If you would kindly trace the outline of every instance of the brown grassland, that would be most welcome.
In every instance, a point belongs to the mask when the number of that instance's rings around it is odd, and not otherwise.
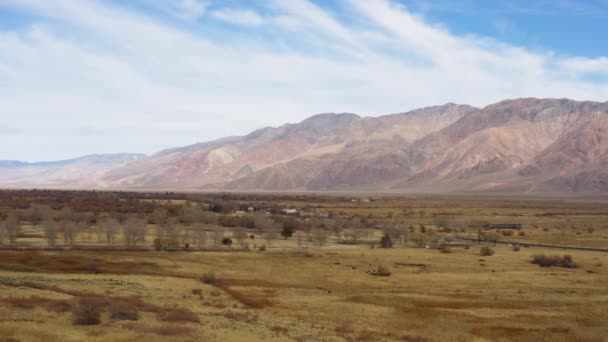
[[[608,329],[608,252],[534,247],[526,244],[541,244],[608,249],[608,202],[601,200],[534,200],[455,198],[405,198],[391,197],[363,198],[293,195],[240,195],[126,194],[49,193],[18,191],[0,193],[0,214],[5,218],[13,209],[21,219],[18,240],[0,247],[0,341],[404,341],[607,341]],[[149,221],[146,236],[139,246],[126,248],[123,234],[117,233],[115,245],[107,246],[94,236],[101,216],[110,212],[149,217],[154,207],[167,208],[169,221],[181,232],[189,232],[191,223],[178,218],[179,206],[199,205],[208,209],[220,202],[224,205],[216,214],[231,217],[247,207],[272,208],[274,219],[281,221],[280,208],[296,208],[310,214],[344,219],[342,229],[327,231],[324,239],[302,233],[311,221],[301,216],[293,237],[264,238],[260,228],[245,227],[247,242],[237,246],[236,235],[240,228],[228,222],[221,235],[236,240],[232,246],[208,243],[201,249],[180,247],[175,251],[157,251],[152,248],[157,224]],[[43,223],[30,222],[27,210],[33,202],[51,206],[54,214],[69,204],[76,213],[87,213],[74,243],[49,249]],[[472,221],[523,223],[523,234],[494,232],[500,242],[459,240],[478,237],[482,228],[471,229]],[[541,254],[567,256],[574,267],[542,267],[531,262]],[[407,233],[391,248],[379,248],[387,227],[405,225]],[[423,235],[428,239],[421,245],[412,244],[410,240]],[[224,220],[204,225],[212,233]],[[481,247],[489,247],[495,254],[481,256]],[[361,229],[360,238],[350,238],[352,229]],[[349,220],[356,215],[363,223]],[[56,240],[63,242],[61,231]]]

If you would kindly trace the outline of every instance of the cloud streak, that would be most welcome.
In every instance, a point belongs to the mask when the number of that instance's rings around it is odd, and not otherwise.
[[[0,143],[14,148],[0,150],[0,159],[61,159],[87,153],[108,152],[154,152],[161,148],[204,141],[228,135],[243,134],[259,127],[297,121],[317,112],[345,111],[374,115],[408,110],[420,106],[457,102],[481,106],[501,99],[528,96],[604,100],[608,95],[608,81],[601,77],[589,78],[589,74],[606,76],[608,67],[605,57],[563,56],[551,51],[531,51],[486,37],[454,35],[447,28],[431,24],[402,5],[386,0],[341,0],[339,11],[305,0],[268,0],[247,8],[220,7],[217,2],[190,1],[154,3],[178,22],[103,1],[74,1],[0,0],[0,7],[34,18],[17,27],[0,31],[0,127],[17,127],[20,132],[36,132],[19,136],[1,135]],[[226,32],[215,26],[212,19],[224,21],[245,29]],[[71,137],[69,132],[91,132]],[[51,132],[68,132],[63,137]]]

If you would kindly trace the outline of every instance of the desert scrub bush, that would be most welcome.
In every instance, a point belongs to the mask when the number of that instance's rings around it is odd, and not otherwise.
[[[385,233],[381,239],[380,242],[380,246],[383,248],[392,248],[393,246],[393,242],[390,236],[386,233]]]
[[[153,243],[156,251],[177,251],[179,248],[179,243],[176,239],[166,238],[156,238]]]
[[[494,254],[496,252],[493,249],[487,246],[482,246],[480,250],[480,255],[485,256],[490,256]]]
[[[518,234],[520,236],[526,236],[526,235],[525,231],[519,231]]]
[[[170,308],[158,313],[158,319],[165,322],[182,323],[192,322],[196,323],[200,322],[199,316],[193,312],[187,309],[183,308]]]
[[[202,275],[200,280],[205,284],[211,285],[216,284],[218,280],[213,272],[208,272]]]
[[[518,245],[513,245],[512,250],[512,251],[516,252],[520,251],[520,246]]]
[[[514,231],[512,230],[502,230],[501,233],[503,236],[512,236],[514,235]]]
[[[381,276],[390,276],[391,274],[391,273],[388,267],[384,265],[378,265],[377,269],[371,273],[372,275]]]
[[[253,324],[257,323],[258,319],[258,315],[251,312],[246,311],[240,312],[242,311],[235,311],[229,310],[224,312],[216,313],[215,315],[223,317],[230,320],[244,322],[249,324]]]
[[[537,254],[532,257],[531,264],[536,264],[542,267],[556,267],[573,268],[577,268],[578,266],[573,260],[570,255],[565,255],[561,257],[557,255],[548,256],[543,254]]]
[[[446,245],[443,245],[439,246],[438,250],[442,253],[452,253],[452,251],[450,247]]]
[[[282,335],[288,335],[289,330],[287,328],[280,326],[274,326],[269,329],[274,333],[274,334],[279,336]]]
[[[103,305],[100,301],[95,298],[85,297],[81,297],[74,306],[72,312],[74,317],[73,322],[76,325],[96,325],[101,322],[100,317]]]
[[[174,336],[189,335],[193,333],[193,328],[179,324],[174,324],[156,325],[152,326],[144,324],[133,322],[128,322],[121,326],[128,330],[136,332],[145,334],[152,333],[163,336]]]
[[[336,334],[341,337],[346,337],[353,334],[354,330],[352,322],[344,321],[346,322],[342,322],[336,326],[334,330],[335,330]]]
[[[115,303],[110,306],[109,312],[112,319],[117,320],[126,320],[135,321],[139,319],[139,313],[136,307],[132,305],[125,303]]]

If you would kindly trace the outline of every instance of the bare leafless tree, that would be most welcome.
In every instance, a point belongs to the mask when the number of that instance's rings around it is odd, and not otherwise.
[[[63,207],[60,212],[59,216],[62,221],[65,222],[69,221],[73,221],[77,219],[76,215],[71,207]]]
[[[196,222],[200,217],[200,208],[191,206],[185,206],[181,208],[181,209],[179,217],[180,222],[184,223],[189,224]]]
[[[110,217],[102,220],[98,226],[100,230],[101,236],[103,236],[107,245],[112,245],[114,242],[115,236],[117,233],[119,225],[118,221],[114,218]]]
[[[321,246],[325,245],[328,239],[328,233],[326,230],[318,228],[319,229],[315,229],[312,233],[312,239],[315,243],[317,246]]]
[[[63,219],[60,223],[62,234],[63,232],[64,245],[67,246],[71,246],[73,243],[76,236],[78,232],[79,225],[78,225],[74,222],[70,220]]]
[[[182,228],[180,232],[179,231],[179,236],[181,243],[182,246],[186,246],[186,244],[189,244],[192,238],[192,234],[191,229]]]
[[[49,247],[55,247],[57,236],[59,230],[58,223],[51,219],[48,219],[43,222],[44,232],[45,230],[45,236],[47,240],[47,243]]]
[[[245,229],[243,227],[239,227],[235,230],[234,235],[234,236],[237,241],[241,247],[244,247],[244,242],[247,238],[247,234]]]
[[[4,229],[5,233],[8,238],[10,244],[13,245],[15,244],[20,232],[21,228],[18,216],[14,212],[10,212],[4,222]]]
[[[195,223],[192,227],[192,231],[193,243],[197,245],[199,249],[201,249],[206,245],[207,239],[207,232],[204,225],[201,223]]]
[[[203,211],[200,215],[200,222],[209,225],[214,225],[218,224],[218,217],[216,213],[205,211]]]
[[[52,210],[50,206],[46,205],[31,203],[29,210],[30,222],[35,226],[46,220],[51,217]]]
[[[167,223],[168,219],[168,213],[166,209],[161,207],[159,208],[155,208],[152,213],[152,219],[155,224],[159,225],[163,225]]]
[[[280,231],[279,227],[275,222],[271,220],[272,223],[265,226],[263,230],[264,238],[267,242],[269,244],[278,237]]]
[[[406,245],[409,231],[409,225],[406,223],[403,223],[396,225],[395,230],[396,228],[396,234],[397,240],[394,241],[397,242],[401,245]]]
[[[346,234],[346,236],[347,236],[351,238],[353,242],[358,242],[363,234],[364,234],[364,231],[362,229],[358,228],[350,228]]]
[[[330,231],[334,234],[336,238],[340,238],[341,235],[343,230],[343,225],[338,223],[335,219],[330,218],[326,218],[324,219],[323,220],[323,225]]]
[[[225,234],[225,228],[221,226],[215,226],[213,229],[213,240],[214,246],[218,246],[221,244]]]
[[[300,247],[304,244],[306,244],[306,237],[304,232],[300,231],[296,231],[295,235],[298,246],[300,246]]]
[[[138,218],[133,217],[128,219],[123,229],[123,233],[125,240],[126,245],[130,247],[135,247],[140,242],[144,241],[147,229],[147,225],[145,220]]]
[[[0,219],[0,245],[3,245],[6,236],[5,225],[4,220]]]

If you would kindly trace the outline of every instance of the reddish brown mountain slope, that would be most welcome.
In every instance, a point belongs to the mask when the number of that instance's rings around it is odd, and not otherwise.
[[[332,190],[379,190],[405,192],[495,191],[564,191],[587,192],[608,191],[608,103],[582,102],[560,99],[530,99],[504,100],[481,109],[463,105],[450,104],[379,117],[362,117],[352,114],[319,114],[296,124],[287,124],[277,128],[263,128],[243,137],[232,137],[163,151],[148,157],[123,160],[104,165],[77,163],[67,168],[38,171],[15,162],[0,162],[0,185],[131,188],[169,189]]]

